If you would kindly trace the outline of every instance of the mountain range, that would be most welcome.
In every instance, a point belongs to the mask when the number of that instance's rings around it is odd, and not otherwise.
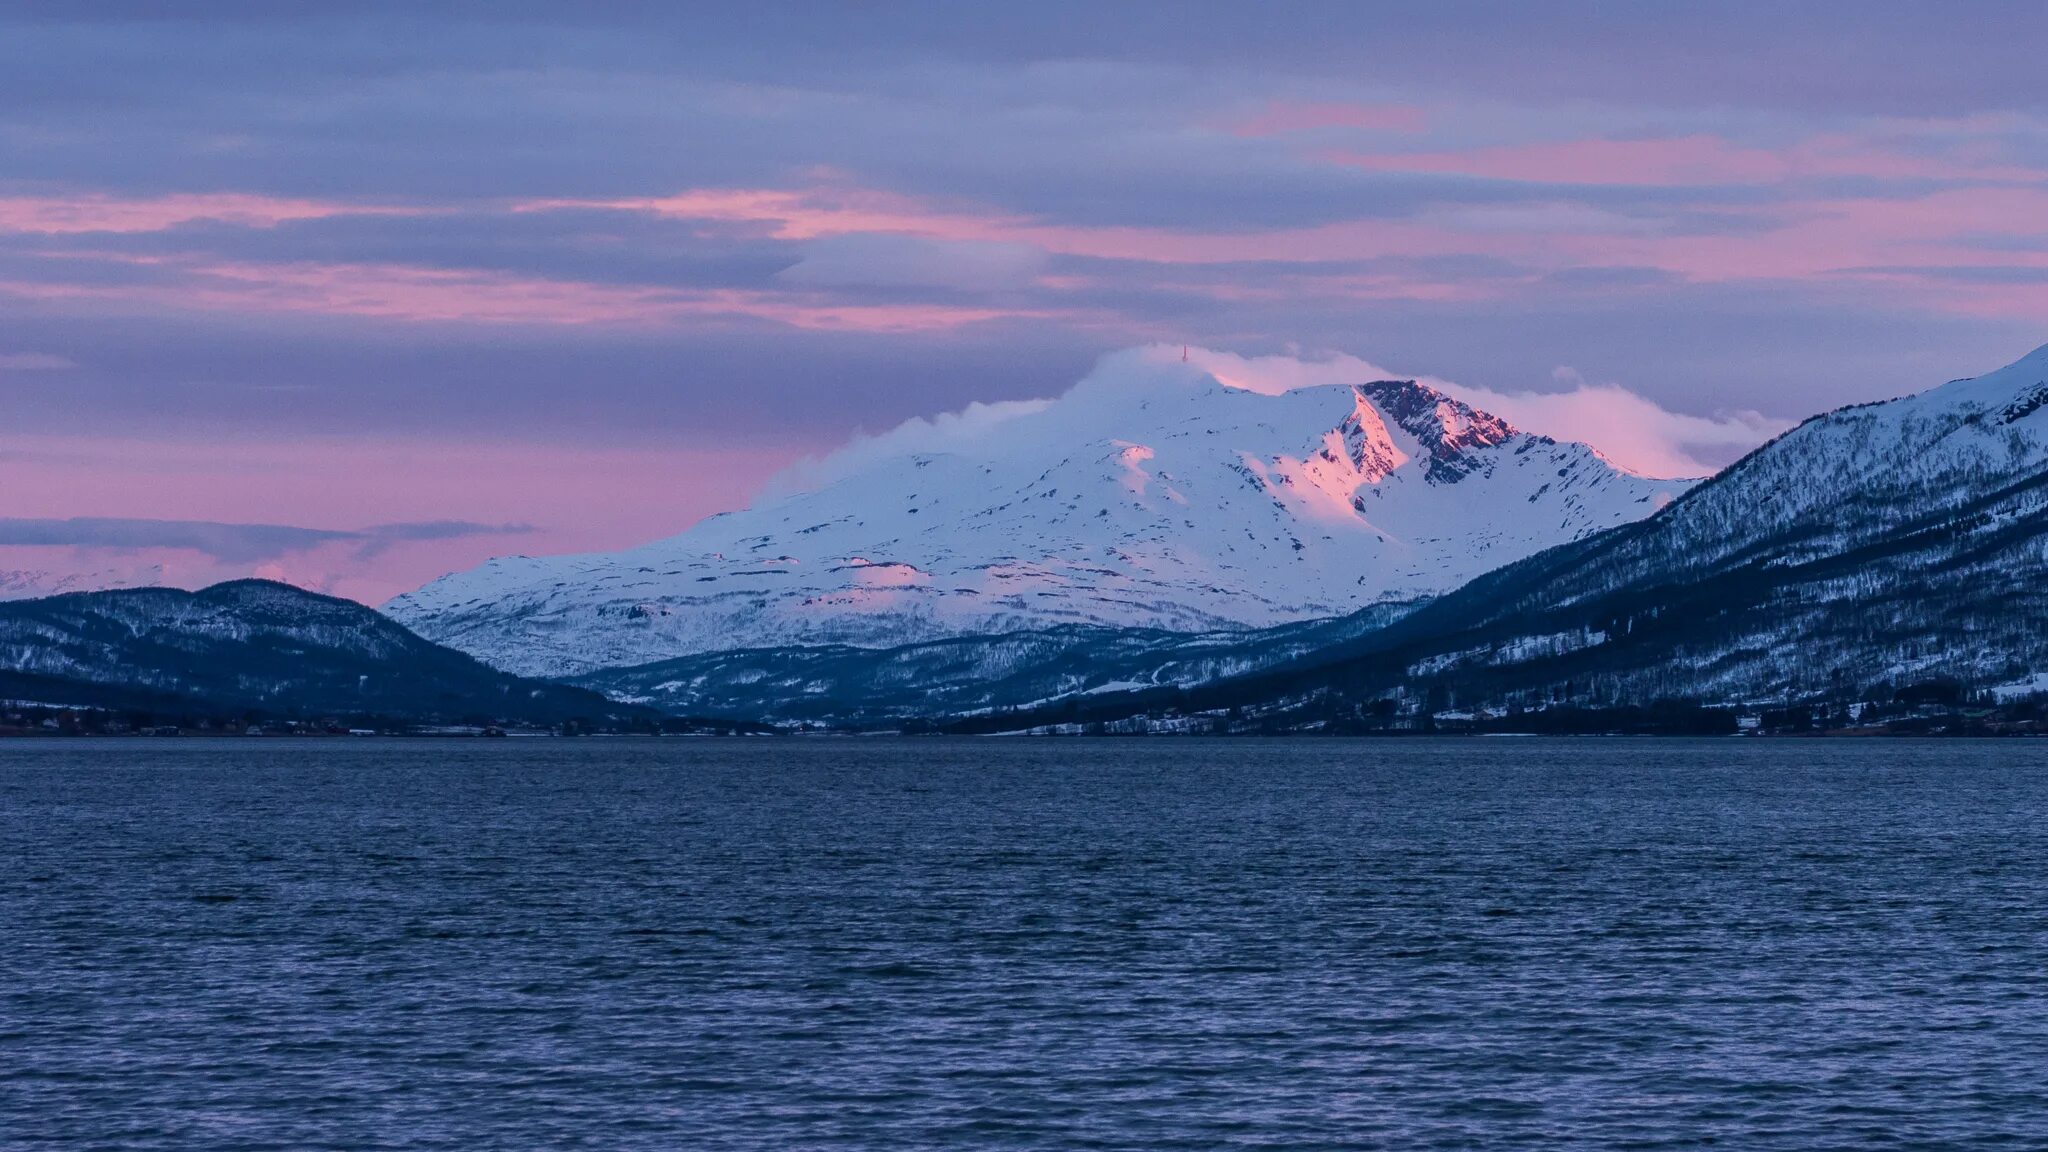
[[[1067,626],[1022,632],[964,636],[881,649],[828,645],[729,650],[583,674],[569,680],[618,700],[693,716],[792,726],[877,728],[1016,713],[1069,701],[1150,688],[1178,689],[1268,669],[1373,632],[1417,608],[1414,602],[1385,602],[1346,616],[1247,630],[1184,634],[1156,629]]]
[[[125,568],[113,567],[91,571],[68,572],[33,569],[0,569],[0,601],[32,599],[74,592],[165,586],[170,574],[160,565],[139,565]]]
[[[555,720],[592,714],[623,727],[663,714],[830,729],[1350,732],[1511,722],[1555,728],[1541,716],[1715,713],[1707,731],[1731,727],[1735,710],[1807,708],[1841,718],[1899,701],[2032,698],[2048,684],[2048,347],[1996,372],[1813,417],[1702,483],[1649,481],[1614,468],[1588,447],[1528,435],[1424,385],[1393,380],[1265,395],[1166,370],[1140,382],[1095,380],[1056,402],[888,435],[823,463],[819,482],[647,548],[617,555],[503,562],[433,584],[393,606],[394,614],[477,654],[454,651],[362,606],[257,580],[194,592],[143,588],[0,603],[0,698],[105,707],[193,703],[216,709]],[[492,663],[551,673],[556,682],[523,678]]]
[[[1648,519],[1552,549],[1494,571],[1396,621],[1289,662],[1175,695],[1175,707],[1256,716],[1262,728],[1373,728],[1389,717],[1581,707],[1643,707],[1663,700],[1754,706],[1801,701],[1838,704],[1887,699],[1933,684],[1989,689],[2003,697],[2048,690],[2048,379],[2048,347],[2000,370],[1893,401],[1854,406],[1814,417],[1747,456]],[[1112,721],[1158,709],[1157,691],[1090,700],[1087,714]]]
[[[681,535],[622,553],[496,560],[390,601],[385,611],[422,635],[519,674],[557,677],[725,651],[837,645],[870,648],[1068,627],[1197,633],[1274,627],[1434,596],[1510,561],[1649,515],[1693,482],[1644,478],[1617,468],[1588,446],[1529,434],[1413,380],[1312,387],[1271,395],[1231,386],[1194,367],[1122,356],[1052,402],[971,411],[938,424],[915,424],[826,459],[808,486],[702,522]]]

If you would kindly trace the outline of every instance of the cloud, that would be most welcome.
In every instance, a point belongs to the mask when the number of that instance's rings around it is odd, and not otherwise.
[[[1456,389],[1460,398],[1530,431],[1588,443],[1620,466],[1641,474],[1659,477],[1705,476],[1788,428],[1794,422],[1744,410],[1701,416],[1671,411],[1621,385],[1588,383],[1570,368],[1559,368],[1553,378],[1570,386],[1567,391],[1502,393],[1468,386]]]
[[[71,369],[78,365],[67,357],[53,354],[29,352],[0,353],[0,371],[39,371]]]
[[[0,547],[47,547],[127,551],[146,549],[192,550],[223,564],[250,564],[338,543],[352,545],[359,559],[370,559],[401,543],[529,533],[535,529],[523,524],[480,524],[459,519],[385,524],[357,530],[336,530],[285,525],[99,517],[78,517],[62,519],[0,518]]]
[[[1421,132],[1427,127],[1427,115],[1421,107],[1403,104],[1300,103],[1276,100],[1269,102],[1260,112],[1227,123],[1226,130],[1237,136],[1260,137],[1339,129],[1409,133]]]
[[[765,502],[795,492],[821,487],[861,471],[874,461],[908,454],[974,451],[1011,422],[1044,411],[1055,402],[1050,398],[988,403],[974,401],[961,410],[924,417],[914,417],[885,432],[873,435],[859,434],[843,446],[821,457],[806,457],[770,478],[759,499]]]
[[[643,212],[608,209],[516,211],[488,202],[413,214],[344,214],[293,219],[262,227],[239,221],[205,220],[154,231],[134,231],[65,240],[58,251],[79,254],[93,250],[131,258],[168,259],[203,251],[221,260],[283,264],[384,263],[454,271],[469,270],[605,284],[681,287],[767,287],[774,274],[796,264],[802,256],[797,244],[749,234],[739,226],[718,228]],[[0,228],[0,249],[23,253],[49,250],[53,246],[42,237],[6,237]]]
[[[0,546],[33,547],[60,547],[127,550],[150,548],[171,548],[195,551],[227,563],[251,562],[352,537],[351,533],[294,526],[90,517],[63,519],[0,518]]]
[[[1567,367],[1552,374],[1565,390],[1506,392],[1462,385],[1427,375],[1418,379],[1529,432],[1589,444],[1618,466],[1645,476],[1663,478],[1704,476],[1791,425],[1750,411],[1701,416],[1671,411],[1620,385],[1588,383]],[[920,453],[978,453],[996,437],[1018,434],[1015,424],[1060,403],[1070,412],[1094,398],[1120,390],[1167,387],[1190,378],[1189,368],[1181,363],[1182,346],[1155,345],[1112,352],[1059,398],[971,404],[957,411],[910,419],[881,434],[860,436],[821,458],[806,458],[771,479],[759,499],[766,502],[853,476],[881,459]],[[1251,356],[1190,346],[1187,364],[1231,387],[1272,395],[1306,387],[1416,378],[1347,354]]]
[[[37,280],[0,278],[0,297],[23,303],[112,306],[144,313],[298,314],[371,319],[396,323],[649,327],[688,325],[710,328],[752,323],[802,329],[904,333],[943,330],[1007,318],[1051,318],[1051,309],[976,307],[939,302],[868,300],[861,297],[819,299],[797,294],[721,288],[690,289],[645,285],[615,285],[401,264],[261,263],[192,258],[131,257],[108,254],[96,260],[71,260],[69,270],[91,269],[102,274],[95,279]]]
[[[1271,394],[1318,385],[1415,378],[1532,433],[1589,444],[1618,466],[1649,477],[1705,476],[1792,424],[1754,411],[1719,412],[1705,416],[1676,412],[1616,383],[1589,384],[1572,368],[1560,368],[1553,373],[1554,382],[1569,386],[1559,391],[1502,391],[1390,370],[1355,356],[1336,352],[1311,358],[1289,355],[1246,356],[1203,348],[1189,348],[1189,360],[1230,386]],[[1134,353],[1154,362],[1179,360],[1180,347],[1153,346]]]
[[[485,524],[456,519],[381,524],[361,530],[352,536],[361,542],[356,550],[358,559],[373,559],[395,546],[406,543],[453,540],[484,536],[531,535],[537,530],[533,525],[523,523]]]
[[[1029,245],[988,241],[950,241],[921,237],[878,234],[853,234],[820,238],[805,245],[801,261],[778,274],[777,279],[790,283],[828,287],[939,287],[972,291],[1004,289],[1028,284],[1049,263],[1047,253]]]
[[[117,233],[158,231],[197,221],[223,221],[251,227],[271,227],[283,222],[352,214],[410,214],[422,209],[384,205],[354,205],[242,193],[187,194],[141,197],[77,193],[53,196],[0,196],[0,230],[55,235],[108,232]]]
[[[620,549],[672,534],[705,515],[743,503],[768,475],[814,443],[776,444],[727,436],[714,446],[667,437],[658,445],[564,443],[562,438],[527,442],[414,438],[275,436],[245,440],[156,435],[147,437],[0,435],[0,470],[7,513],[20,517],[92,516],[133,522],[124,537],[89,525],[0,525],[7,537],[81,542],[77,545],[0,545],[0,586],[9,570],[38,574],[30,588],[82,588],[141,582],[192,588],[254,574],[257,562],[225,563],[192,548],[83,546],[111,540],[180,542],[180,521],[304,527],[329,539],[304,550],[261,557],[302,586],[375,604],[445,574],[509,553],[552,554]],[[274,525],[274,509],[292,509],[294,523]],[[687,477],[686,486],[650,483],[649,477]],[[258,547],[215,549],[244,556]]]

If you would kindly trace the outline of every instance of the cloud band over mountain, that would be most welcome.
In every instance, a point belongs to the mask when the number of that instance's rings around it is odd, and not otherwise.
[[[348,544],[358,558],[370,559],[401,543],[529,534],[536,529],[524,524],[484,524],[455,520],[383,524],[350,531],[286,525],[94,517],[55,518],[0,518],[0,547],[59,548],[125,551],[164,549],[193,551],[223,564],[256,564],[334,544]]]

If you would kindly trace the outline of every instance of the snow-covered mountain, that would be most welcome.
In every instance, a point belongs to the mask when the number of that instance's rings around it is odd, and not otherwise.
[[[1546,552],[1487,575],[1323,660],[1211,689],[1201,703],[1271,716],[1287,712],[1308,726],[1359,724],[1375,706],[1537,708],[1565,704],[1610,707],[1679,699],[1713,703],[1883,700],[1934,681],[1976,689],[2033,691],[2048,683],[2048,346],[2003,369],[1908,397],[1819,415],[1754,452],[1647,520]],[[1103,699],[1103,712],[1139,707]]]
[[[76,592],[165,586],[170,580],[162,565],[147,565],[77,573],[35,569],[0,569],[0,601],[37,598]]]
[[[1116,358],[1054,402],[977,409],[857,444],[821,464],[806,487],[706,521],[675,537],[617,554],[499,559],[392,600],[385,610],[421,634],[522,674],[559,676],[721,650],[819,644],[891,646],[956,636],[1078,625],[1193,631],[1264,627],[1443,593],[1494,567],[1651,513],[1692,484],[1625,473],[1587,446],[1526,434],[1429,387],[1401,380],[1314,387],[1273,395],[1232,387],[1193,367]]]

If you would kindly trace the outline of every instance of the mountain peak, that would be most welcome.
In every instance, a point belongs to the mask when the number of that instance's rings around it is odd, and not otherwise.
[[[1421,444],[1430,461],[1426,477],[1433,483],[1455,483],[1471,472],[1470,452],[1475,449],[1493,447],[1520,433],[1501,418],[1474,408],[1438,390],[1411,380],[1386,380],[1356,386],[1357,393],[1371,401]]]
[[[1961,378],[1906,399],[1917,410],[1957,403],[1997,413],[2006,424],[2041,409],[2048,400],[2048,345],[2043,345],[2010,364],[1978,376]]]
[[[1555,544],[1646,516],[1687,485],[1623,474],[1586,447],[1520,434],[1506,422],[1415,381],[1391,380],[1264,392],[1148,365],[1100,372],[1058,400],[916,422],[823,461],[802,486],[625,554],[496,562],[393,600],[388,611],[414,629],[512,670],[555,676],[724,649],[831,643],[877,647],[1076,624],[1192,631],[1271,626],[1438,594],[1482,572]]]
[[[1349,661],[1195,701],[1191,708],[1242,707],[1268,724],[1298,701],[1313,701],[1314,722],[1345,714],[1342,705],[1392,694],[1419,701],[1447,695],[1469,714],[1484,708],[1629,705],[1681,700],[1807,703],[1907,699],[1900,689],[1939,681],[2038,692],[2048,664],[2048,522],[2041,496],[2048,473],[2048,347],[1995,371],[1894,400],[1850,406],[1810,419],[1627,530],[1548,552],[1538,561],[1501,569],[1405,618],[1381,647],[1354,646]]]

